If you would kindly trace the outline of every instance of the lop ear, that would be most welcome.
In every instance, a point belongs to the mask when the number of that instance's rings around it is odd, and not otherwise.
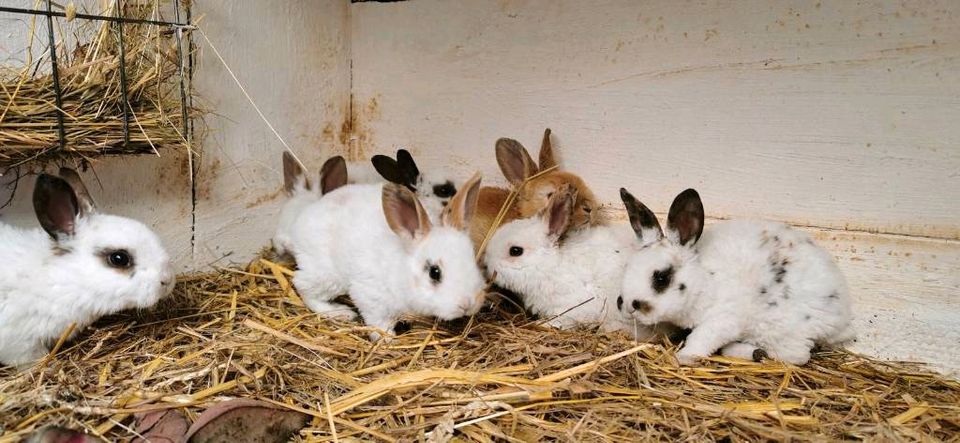
[[[480,192],[481,177],[479,173],[475,173],[457,192],[453,197],[450,202],[443,210],[441,216],[441,221],[444,226],[452,227],[459,230],[467,230],[475,214]]]
[[[74,192],[68,182],[61,178],[44,174],[40,174],[37,179],[33,195],[33,204],[37,218],[43,229],[55,240],[64,235],[71,236],[75,234],[76,221],[80,213],[78,201]]]
[[[555,158],[553,151],[551,139],[551,128],[546,128],[544,132],[543,138],[539,154],[539,170],[542,171],[555,166],[558,164]]]
[[[699,194],[693,189],[687,189],[679,194],[674,200],[669,211],[667,224],[668,230],[675,232],[678,240],[679,244],[692,246],[698,241],[702,233],[704,222],[704,211]]]
[[[497,140],[495,147],[497,160],[500,168],[504,176],[512,185],[517,186],[521,185],[527,178],[536,174],[538,170],[536,165],[525,148],[517,140],[506,138],[502,138]]]
[[[402,175],[405,179],[407,184],[412,187],[415,188],[419,178],[420,172],[411,154],[406,149],[399,149],[397,152],[397,164]]]
[[[566,232],[570,225],[573,217],[574,207],[578,192],[576,188],[568,185],[564,185],[556,191],[549,201],[542,216],[547,226],[548,232],[548,236],[555,241],[558,241],[562,235]]]
[[[79,204],[80,216],[91,214],[96,212],[96,206],[94,201],[87,188],[82,181],[78,173],[73,169],[65,167],[61,167],[57,174],[68,183],[73,190]]]
[[[284,180],[284,190],[288,195],[292,195],[299,188],[310,190],[310,183],[306,176],[306,172],[303,167],[290,151],[284,151],[282,157]]]
[[[663,232],[658,220],[654,213],[646,206],[638,200],[624,188],[620,188],[620,195],[628,214],[631,226],[639,239],[645,242],[650,242],[658,240],[663,237]]]
[[[412,191],[402,185],[393,183],[385,183],[382,189],[382,207],[385,218],[391,230],[405,241],[410,242],[424,238],[430,231],[431,225],[428,215]]]
[[[347,166],[344,157],[338,155],[330,158],[323,164],[320,170],[320,183],[321,195],[326,194],[346,184],[348,180]]]

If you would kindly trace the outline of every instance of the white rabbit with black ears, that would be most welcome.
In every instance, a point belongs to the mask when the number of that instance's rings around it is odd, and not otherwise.
[[[22,229],[0,223],[0,279],[0,363],[19,366],[26,365],[44,356],[49,348],[73,323],[76,333],[102,316],[129,308],[146,308],[172,292],[175,280],[169,257],[157,236],[144,224],[128,218],[98,213],[89,194],[75,171],[62,167],[58,177],[44,174],[38,176],[33,196],[34,208],[42,229]]]
[[[806,364],[814,344],[838,344],[853,338],[850,301],[845,279],[830,254],[815,244],[809,236],[782,223],[763,221],[728,221],[715,224],[704,232],[704,211],[699,195],[693,188],[680,193],[670,207],[665,233],[651,210],[621,188],[621,196],[642,247],[629,260],[623,280],[621,311],[645,325],[666,322],[693,329],[676,358],[683,364],[692,364],[718,350],[725,356],[758,360],[763,354],[793,364]]]
[[[485,282],[474,257],[474,250],[468,234],[469,224],[475,212],[480,183],[480,176],[475,174],[453,198],[440,215],[438,224],[434,224],[413,192],[404,186],[392,183],[380,185],[360,184],[344,186],[305,208],[295,223],[292,239],[298,267],[293,282],[308,308],[324,316],[351,319],[355,316],[348,307],[332,302],[339,295],[349,294],[365,323],[393,335],[395,322],[404,314],[429,315],[446,321],[477,313],[485,299]],[[381,335],[374,333],[370,338],[377,339]]]
[[[402,185],[414,192],[432,220],[436,221],[443,208],[447,206],[458,190],[452,179],[443,174],[428,171],[423,173],[418,167],[411,154],[405,149],[399,149],[396,154],[396,159],[383,155],[374,155],[371,159],[371,163],[378,174],[386,181]]]

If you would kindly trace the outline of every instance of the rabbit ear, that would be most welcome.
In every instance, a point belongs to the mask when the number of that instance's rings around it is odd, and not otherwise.
[[[320,183],[321,195],[326,194],[338,188],[347,184],[348,177],[346,163],[344,157],[339,155],[330,158],[323,164],[320,170]]]
[[[411,154],[406,149],[399,149],[397,152],[397,162],[400,171],[405,179],[408,186],[415,188],[419,178],[420,172]]]
[[[668,214],[667,229],[676,233],[679,244],[684,245],[690,243],[690,247],[697,242],[701,236],[704,224],[704,211],[699,194],[693,189],[687,189],[679,194],[672,203]]]
[[[638,238],[644,241],[655,241],[663,237],[663,232],[658,220],[654,213],[646,206],[638,200],[624,188],[620,188],[620,192],[621,198],[628,214],[631,225]]]
[[[64,179],[44,174],[40,174],[37,179],[33,195],[33,202],[36,215],[43,229],[55,240],[62,235],[71,236],[75,234],[76,219],[79,215],[79,205],[73,189]]]
[[[546,128],[544,132],[543,138],[539,154],[539,170],[543,171],[557,165],[557,162],[554,156],[551,139],[551,128]]]
[[[73,169],[65,167],[61,167],[57,174],[68,183],[73,190],[78,202],[80,211],[80,216],[91,214],[96,212],[96,206],[88,190],[82,181],[78,173]]]
[[[430,231],[431,225],[428,215],[412,191],[401,185],[393,183],[385,183],[382,189],[382,207],[387,223],[393,232],[406,241],[412,241],[424,238]]]
[[[310,183],[306,176],[306,172],[297,159],[288,151],[284,151],[282,157],[284,180],[284,190],[288,195],[292,195],[297,189],[301,187],[308,190],[310,189]]]
[[[536,165],[525,148],[517,140],[506,138],[502,138],[497,140],[495,147],[497,160],[501,170],[506,179],[514,186],[519,186],[528,178],[536,174],[538,170]]]
[[[371,162],[376,170],[383,178],[389,182],[403,185],[409,187],[408,182],[400,168],[398,162],[394,159],[385,155],[375,155],[371,158]]]
[[[475,214],[480,191],[480,187],[481,177],[479,173],[475,173],[459,190],[444,209],[441,215],[441,221],[444,226],[452,227],[459,230],[467,230]]]
[[[568,185],[564,185],[558,189],[550,199],[547,206],[544,210],[543,216],[548,228],[548,236],[556,242],[568,229],[572,220],[574,205],[577,195],[577,189]]]

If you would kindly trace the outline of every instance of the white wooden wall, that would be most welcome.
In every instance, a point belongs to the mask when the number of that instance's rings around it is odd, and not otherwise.
[[[423,168],[446,168],[463,179],[478,168],[487,182],[502,181],[493,158],[493,141],[502,135],[517,138],[535,151],[544,127],[552,127],[564,167],[583,175],[615,216],[621,216],[616,190],[624,185],[661,212],[684,187],[698,188],[712,217],[766,217],[804,226],[835,254],[853,286],[861,339],[854,349],[879,357],[926,361],[947,372],[960,370],[960,128],[960,2],[952,1],[671,1],[483,0],[460,2],[433,0],[349,4],[347,0],[263,2],[254,0],[195,0],[193,14],[259,106],[292,148],[314,171],[331,152],[361,158],[402,147],[412,150]],[[207,270],[212,265],[246,262],[268,243],[282,198],[279,157],[282,147],[258,116],[201,37],[193,38],[200,50],[193,86],[213,112],[201,137],[204,154],[197,180],[195,210],[183,158],[107,159],[96,166],[103,188],[91,190],[106,210],[143,219],[157,229],[183,270]],[[34,226],[29,204],[30,183],[24,183],[14,206],[2,211],[2,221]],[[10,27],[0,20],[1,35]]]

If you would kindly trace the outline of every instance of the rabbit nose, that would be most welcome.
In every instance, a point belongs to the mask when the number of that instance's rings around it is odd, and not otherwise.
[[[643,314],[649,313],[653,307],[649,303],[642,301],[638,300],[634,300],[631,304],[634,311],[638,311]]]

